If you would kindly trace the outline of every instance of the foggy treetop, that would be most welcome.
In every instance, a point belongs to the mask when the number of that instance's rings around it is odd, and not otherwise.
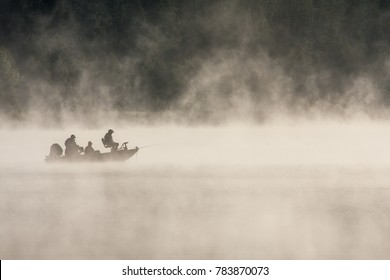
[[[322,114],[350,115],[361,113],[374,117],[387,117],[390,105],[390,0],[209,0],[205,1],[175,0],[98,0],[90,1],[68,0],[0,0],[0,118],[27,120],[39,115],[44,123],[63,121],[69,117],[84,123],[93,122],[107,114],[133,119],[152,118],[171,118],[188,122],[220,122],[232,116],[245,114],[260,122],[275,114],[299,115]]]

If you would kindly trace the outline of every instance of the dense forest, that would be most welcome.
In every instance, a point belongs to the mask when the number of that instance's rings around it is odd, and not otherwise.
[[[259,122],[275,114],[299,115],[304,114],[333,114],[345,116],[361,113],[374,117],[387,117],[390,105],[390,0],[157,0],[97,0],[89,1],[67,0],[0,0],[0,116],[21,121],[31,118],[37,111],[47,122],[60,122],[70,113],[75,119],[88,123],[113,112],[119,117],[139,120],[143,118],[158,119],[170,117],[190,122],[221,122],[230,116],[247,114]]]

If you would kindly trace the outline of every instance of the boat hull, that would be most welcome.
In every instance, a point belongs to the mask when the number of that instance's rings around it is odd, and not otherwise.
[[[70,157],[63,156],[59,157],[46,157],[45,161],[49,163],[56,162],[118,162],[125,161],[129,159],[135,154],[136,154],[139,149],[140,148],[135,148],[133,149],[124,150],[120,150],[113,152],[105,153],[101,153],[97,152],[85,155],[77,155]]]

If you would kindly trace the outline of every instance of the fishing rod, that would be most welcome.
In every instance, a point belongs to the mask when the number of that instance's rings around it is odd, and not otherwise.
[[[138,149],[144,148],[148,148],[153,147],[158,145],[146,145],[148,146],[135,147]],[[136,153],[136,159],[138,162],[138,153]]]
[[[148,148],[153,147],[158,145],[146,145],[148,146],[142,146],[137,148],[139,149],[144,148]]]

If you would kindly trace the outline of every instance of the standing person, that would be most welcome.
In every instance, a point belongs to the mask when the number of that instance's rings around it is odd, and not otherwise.
[[[103,139],[103,144],[104,142],[105,147],[110,147],[111,149],[111,151],[116,151],[118,148],[119,144],[113,141],[112,133],[113,135],[114,131],[111,129],[109,129],[107,133],[105,135]]]
[[[76,139],[75,135],[72,134],[65,142],[65,156],[69,156],[70,157],[75,155],[79,155],[79,153],[82,148],[81,148],[76,144],[75,137]]]

